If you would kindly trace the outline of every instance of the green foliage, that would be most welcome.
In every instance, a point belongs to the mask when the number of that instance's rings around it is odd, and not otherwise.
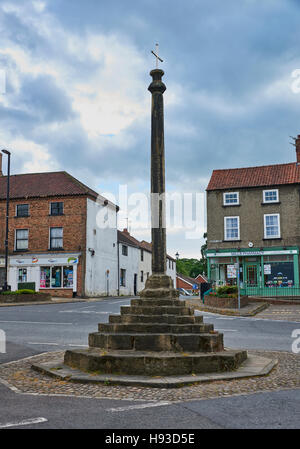
[[[178,259],[176,263],[176,268],[178,273],[194,278],[201,274],[207,275],[207,264],[206,253],[207,243],[205,242],[201,247],[201,259],[196,259],[192,258],[190,259],[186,258]],[[208,234],[204,233],[203,238],[206,239]]]
[[[30,294],[39,294],[34,291],[35,290],[25,289],[20,289],[22,290],[12,291],[4,291],[0,293],[0,294],[5,295],[13,295]]]
[[[224,285],[226,286],[221,286],[217,288],[215,292],[209,294],[212,296],[215,296],[221,298],[237,298],[238,294],[238,287],[236,286],[228,286]]]
[[[206,260],[192,259],[182,258],[184,259],[181,259],[177,260],[176,267],[178,273],[194,278],[195,278],[200,274],[206,274],[207,272],[207,265]]]

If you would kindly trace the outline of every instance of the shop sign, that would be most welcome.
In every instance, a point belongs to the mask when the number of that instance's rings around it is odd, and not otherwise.
[[[264,274],[266,275],[270,275],[271,273],[271,264],[265,264],[264,267]]]

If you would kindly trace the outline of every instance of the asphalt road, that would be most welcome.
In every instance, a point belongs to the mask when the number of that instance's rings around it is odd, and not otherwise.
[[[109,299],[96,302],[84,302],[44,305],[5,307],[0,307],[0,328],[5,332],[7,341],[6,354],[0,354],[0,363],[14,360],[35,354],[74,347],[83,347],[88,345],[88,333],[97,331],[97,323],[102,322],[107,322],[109,314],[118,314],[121,305],[129,305],[130,301],[126,299]],[[300,329],[300,323],[296,322],[250,318],[231,317],[202,312],[205,322],[214,324],[215,329],[223,333],[225,346],[233,348],[256,349],[291,351],[293,329]]]
[[[299,428],[300,390],[292,390],[215,399],[167,404],[101,399],[96,399],[18,394],[0,383],[0,428],[58,428],[139,429],[208,429],[229,428],[233,429],[254,428]],[[0,354],[0,364],[48,351],[87,346],[87,333],[96,331],[98,322],[107,322],[109,314],[118,313],[121,305],[129,305],[129,299],[109,299],[104,301],[30,306],[0,307],[0,327],[6,334],[6,354]],[[300,327],[300,323],[252,318],[226,317],[203,312],[205,322],[213,323],[216,329],[224,333],[225,346],[235,348],[277,350],[291,351],[292,331]]]

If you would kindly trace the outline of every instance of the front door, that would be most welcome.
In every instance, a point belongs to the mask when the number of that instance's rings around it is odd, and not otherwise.
[[[247,264],[246,267],[246,278],[245,280],[247,285],[258,285],[258,271],[259,273],[258,267],[260,267],[256,264]]]
[[[134,294],[136,297],[137,293],[137,274],[134,274]]]
[[[2,288],[5,282],[5,268],[0,268],[0,288]]]

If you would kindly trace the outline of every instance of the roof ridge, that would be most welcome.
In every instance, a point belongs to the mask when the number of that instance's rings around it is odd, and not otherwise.
[[[230,168],[218,169],[214,169],[213,172],[218,172],[232,170],[240,170],[260,168],[275,167],[282,166],[295,165],[296,167],[300,165],[297,164],[297,162],[291,162],[289,163],[273,164],[254,166],[240,167]]]

